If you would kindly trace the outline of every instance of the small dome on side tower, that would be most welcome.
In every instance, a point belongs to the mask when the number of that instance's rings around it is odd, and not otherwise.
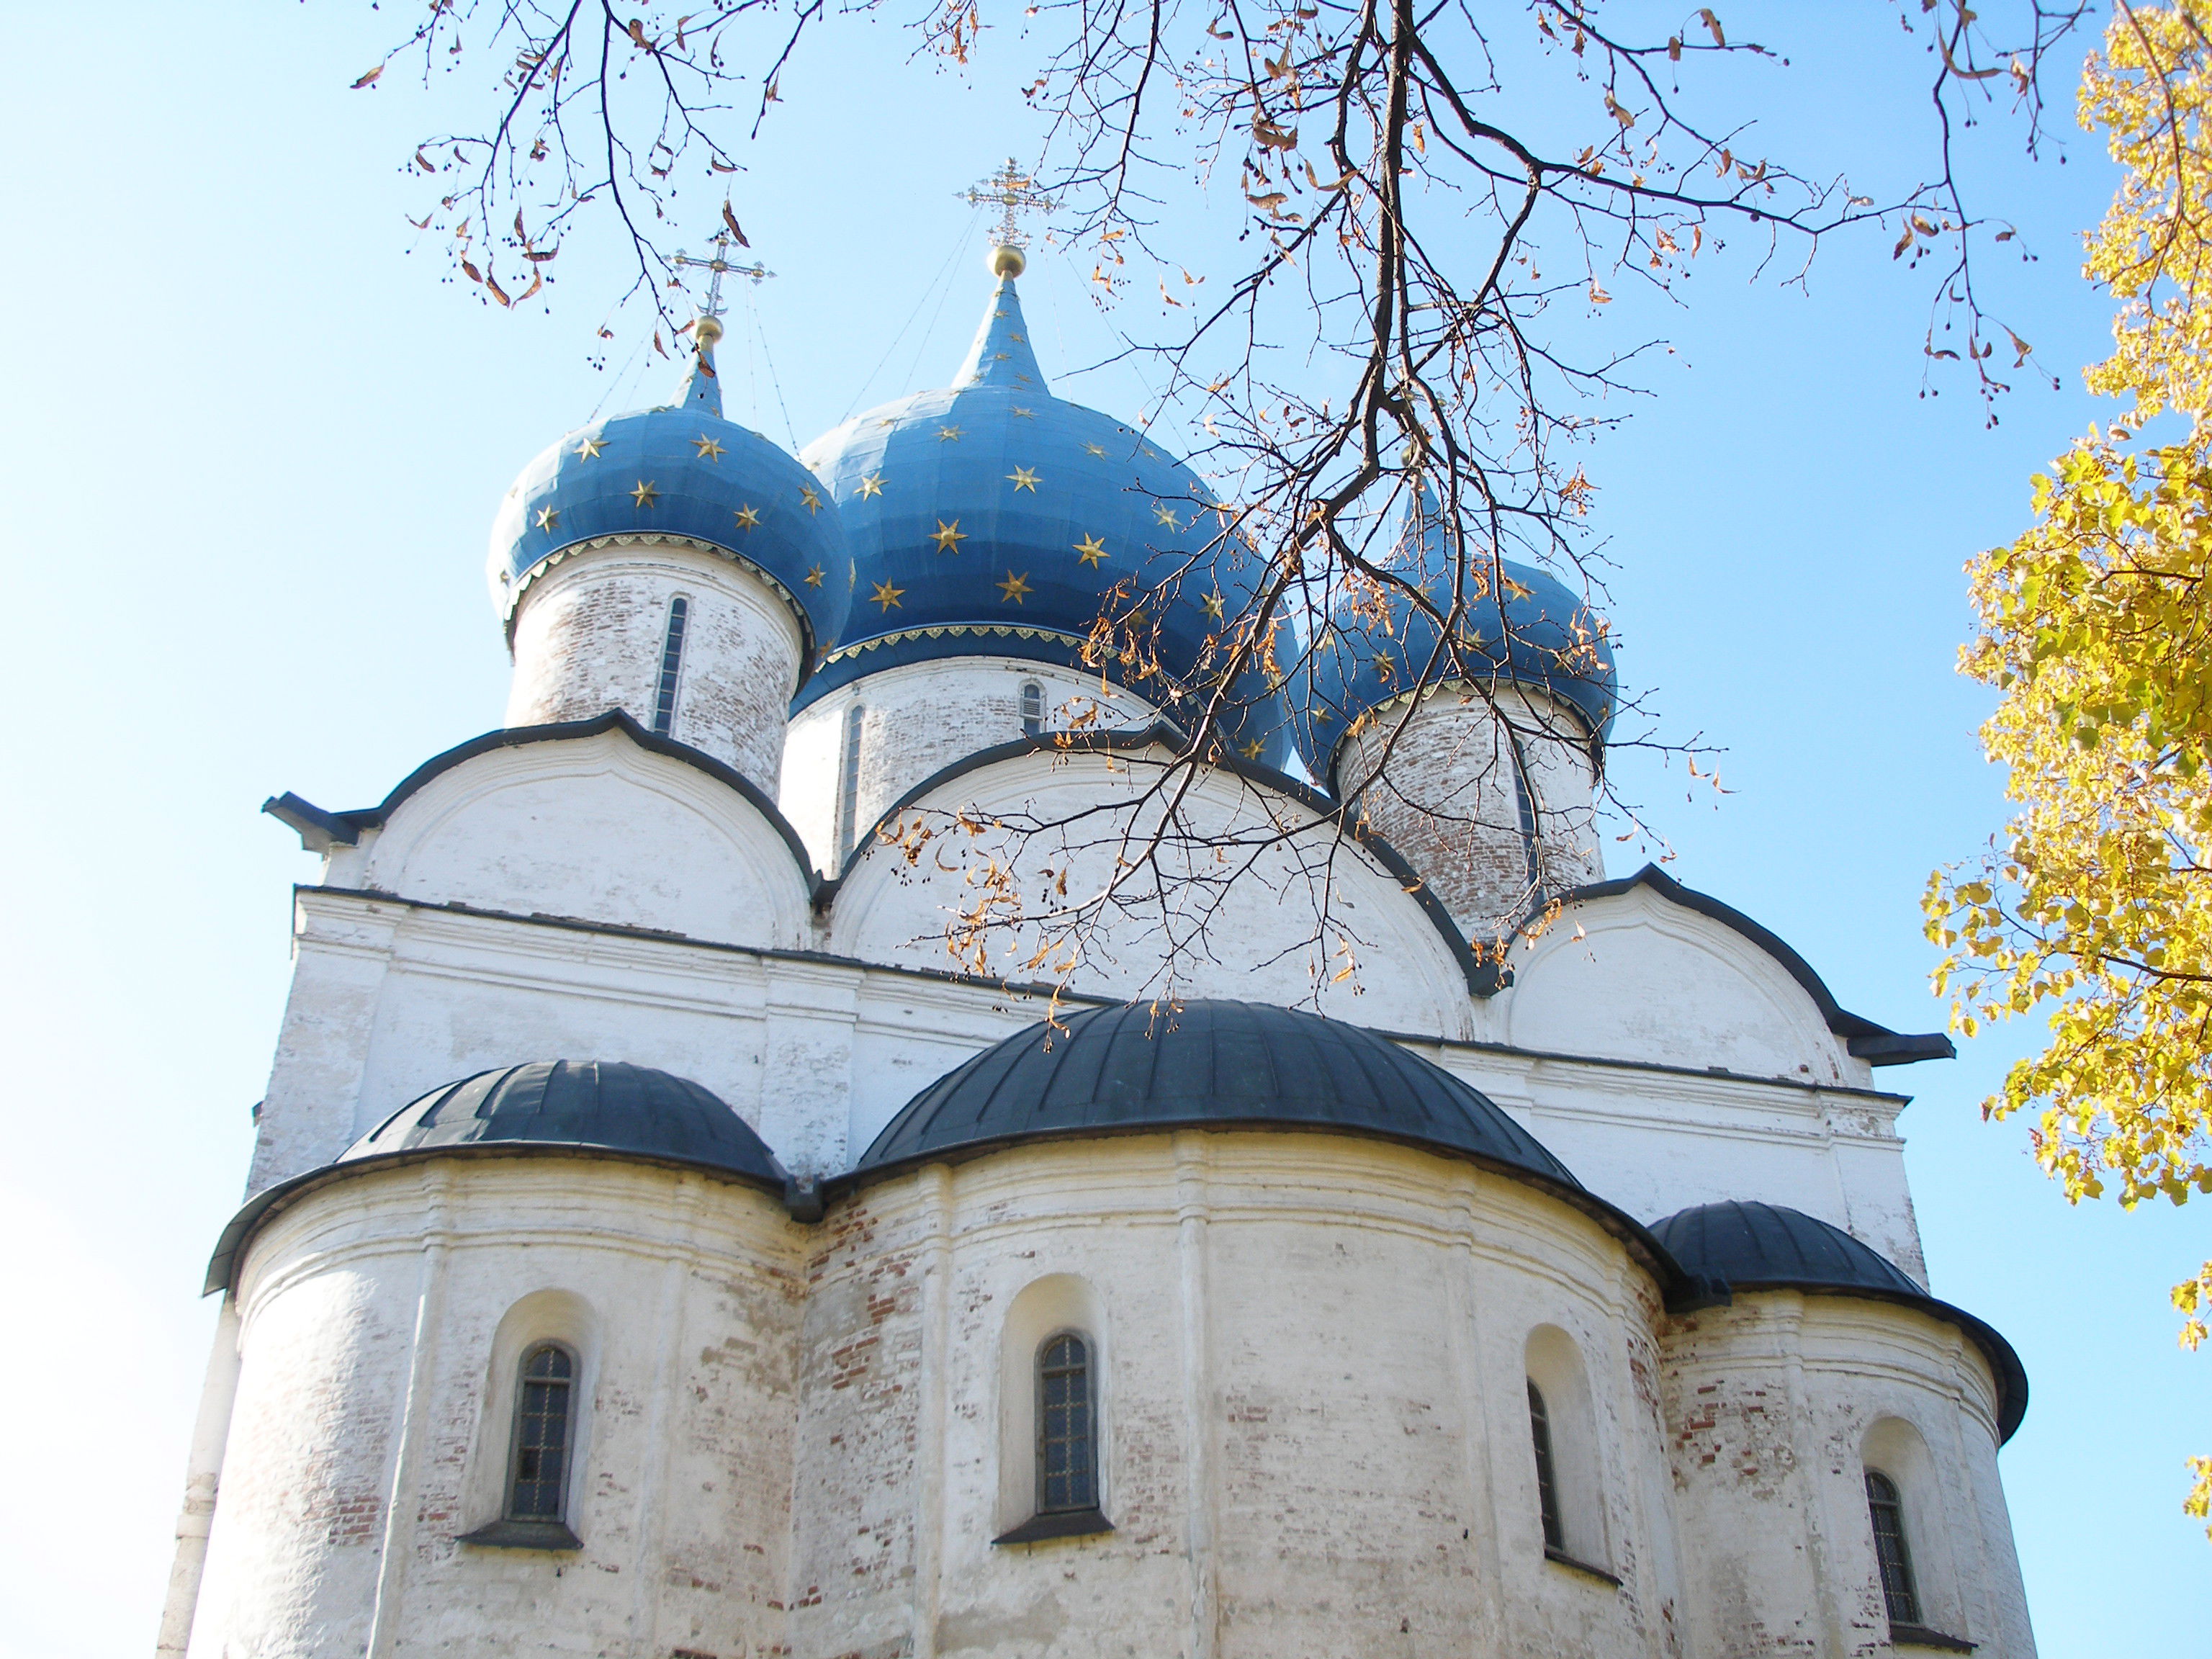
[[[533,459],[515,480],[492,527],[488,575],[517,664],[507,723],[516,726],[591,717],[618,706],[651,729],[724,759],[772,795],[778,783],[788,697],[845,623],[852,569],[836,507],[821,484],[789,454],[758,434],[723,418],[712,348],[721,330],[709,316],[701,319],[696,363],[681,402],[594,422],[570,432]]]
[[[1419,869],[1471,941],[1480,945],[1509,933],[1547,895],[1602,878],[1594,800],[1618,701],[1618,682],[1607,624],[1553,576],[1522,565],[1468,556],[1463,611],[1449,649],[1437,623],[1404,592],[1340,592],[1311,657],[1310,700],[1298,718],[1298,744],[1308,770],[1340,799],[1359,797],[1366,819]],[[1392,555],[1396,568],[1448,610],[1461,552],[1433,492],[1424,483]]]

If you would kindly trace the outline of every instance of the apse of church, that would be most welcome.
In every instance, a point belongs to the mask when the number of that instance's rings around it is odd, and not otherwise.
[[[569,1653],[656,1659],[1368,1656],[2033,1654],[1996,1457],[2026,1410],[2027,1381],[2003,1336],[1928,1291],[1887,1069],[1950,1051],[1842,1009],[1806,962],[1745,915],[1651,869],[1607,878],[1594,817],[1620,686],[1606,625],[1551,575],[1510,565],[1455,676],[1409,698],[1424,623],[1348,592],[1317,618],[1310,690],[1249,688],[1220,762],[1192,783],[1188,821],[1227,844],[1279,830],[1168,1004],[1149,1000],[1164,945],[1135,920],[1086,957],[1063,993],[947,969],[944,917],[967,897],[953,863],[904,856],[900,814],[964,812],[983,826],[1128,814],[1181,736],[1172,696],[1254,590],[1200,477],[1138,425],[1054,396],[1024,320],[1013,238],[996,247],[979,328],[951,383],[858,415],[793,455],[723,416],[709,313],[676,401],[573,430],[522,470],[493,526],[489,585],[515,665],[505,725],[428,759],[372,808],[269,804],[325,864],[295,900],[295,973],[243,1206],[216,1245],[206,1287],[222,1300],[158,1651],[199,1659]],[[1319,971],[1297,893],[1350,800],[1363,826],[1325,866],[1366,945],[1356,982]],[[1115,586],[1183,573],[1149,625],[1163,675],[1091,644]],[[1111,842],[1042,834],[976,853],[1093,879]],[[1408,511],[1393,555],[1416,573],[1451,556],[1430,497]],[[1565,917],[1502,969],[1488,945],[1541,902]]]

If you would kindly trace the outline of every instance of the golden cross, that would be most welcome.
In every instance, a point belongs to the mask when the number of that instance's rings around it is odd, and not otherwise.
[[[720,313],[720,292],[722,277],[726,273],[748,276],[757,285],[763,279],[776,276],[760,261],[750,265],[733,263],[728,258],[731,233],[726,228],[714,238],[714,254],[708,258],[696,258],[680,250],[672,258],[674,265],[708,269],[711,274],[704,314],[719,317]]]
[[[1027,237],[1021,227],[1019,216],[1024,212],[1048,213],[1060,204],[1035,186],[1034,180],[1010,157],[995,174],[960,193],[958,198],[977,206],[996,203],[1003,209],[995,239],[999,246],[1026,247]]]

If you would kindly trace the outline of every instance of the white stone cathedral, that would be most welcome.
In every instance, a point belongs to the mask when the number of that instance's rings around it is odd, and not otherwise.
[[[983,326],[953,382],[849,420],[795,458],[720,415],[709,318],[683,400],[571,431],[522,471],[492,531],[490,587],[515,668],[504,726],[434,757],[364,811],[269,803],[325,865],[295,895],[295,968],[247,1188],[207,1277],[222,1298],[159,1652],[207,1659],[568,1655],[644,1659],[1311,1659],[2034,1652],[1996,1458],[2026,1409],[2026,1377],[1998,1333],[1929,1293],[1885,1067],[1951,1052],[1844,1011],[1791,948],[1741,914],[1653,870],[1607,878],[1593,814],[1617,692],[1605,631],[1549,576],[1511,567],[1463,657],[1487,671],[1407,696],[1435,641],[1419,616],[1324,629],[1314,672],[1249,710],[1184,797],[1144,897],[1107,912],[1057,998],[1039,961],[1054,893],[1094,894],[1148,833],[1189,711],[1158,686],[1195,682],[1253,586],[1197,477],[1134,427],[1049,394],[1002,249]],[[1505,960],[1471,945],[1554,903],[1558,921]],[[963,913],[992,922],[990,975],[946,949]],[[1435,554],[1431,503],[1397,544],[1409,562]],[[1130,593],[1139,647],[1096,628]]]

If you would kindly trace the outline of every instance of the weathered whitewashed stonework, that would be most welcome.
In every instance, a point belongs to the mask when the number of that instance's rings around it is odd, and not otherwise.
[[[1653,872],[1605,882],[1590,815],[1600,753],[1583,710],[1519,679],[1424,698],[1378,778],[1380,718],[1338,757],[1368,821],[1260,763],[1177,775],[1147,704],[1000,637],[898,647],[793,716],[807,586],[709,550],[619,537],[536,560],[510,526],[518,577],[509,726],[436,757],[374,810],[275,805],[325,860],[295,897],[295,968],[242,1212],[216,1263],[223,1310],[191,1459],[160,1654],[199,1659],[568,1654],[639,1659],[1368,1659],[1863,1657],[1932,1635],[1995,1659],[2034,1654],[1996,1455],[2024,1401],[2001,1339],[1929,1298],[1886,1066],[1943,1050],[1839,1010],[1808,966],[1747,918]],[[1572,1177],[1385,1124],[1105,1115],[872,1163],[924,1093],[984,1053],[1127,1000],[1302,1008],[1383,1035],[1370,1051],[1476,1092]],[[623,1062],[712,1092],[712,1121],[758,1136],[752,1171],[554,1120],[496,1139],[459,1120],[389,1152],[368,1138],[458,1080],[552,1060]],[[1777,1206],[1896,1264],[1887,1285],[1699,1278],[1646,1229],[1680,1212],[1738,1202]],[[1096,1408],[1096,1513],[1069,1535],[1008,1541],[1038,1520],[1039,1353],[1063,1334],[1087,1342]],[[523,1356],[546,1342],[575,1363],[559,1538],[469,1537],[507,1518]],[[1898,1484],[1922,1617],[1901,1622],[1882,1591],[1866,1472]],[[1126,876],[1132,845],[1155,854],[1073,953],[1045,917]],[[692,606],[667,735],[652,732],[671,598]],[[1005,283],[970,364],[1033,364]],[[1561,914],[1499,963],[1474,951],[1540,896]],[[1529,1388],[1547,1409],[1557,1540],[1547,1547]],[[830,547],[842,497],[783,503],[788,523]],[[568,462],[541,461],[539,516],[559,511]],[[1042,735],[1024,744],[1024,684],[1038,685]]]

